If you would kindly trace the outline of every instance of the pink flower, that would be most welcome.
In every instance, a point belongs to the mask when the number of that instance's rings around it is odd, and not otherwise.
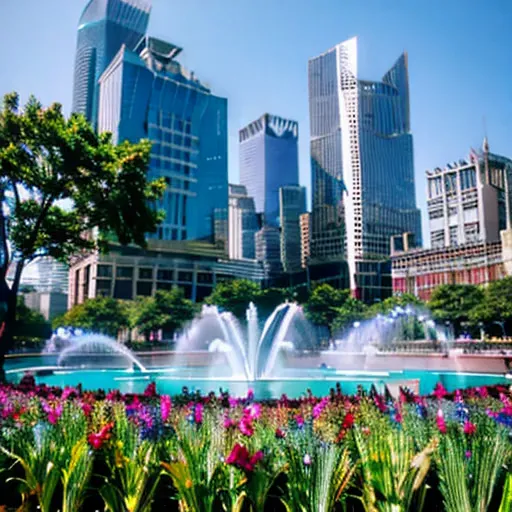
[[[304,423],[304,419],[301,414],[297,415],[296,415],[295,419],[298,427],[301,428],[303,427]]]
[[[306,454],[303,459],[303,461],[304,465],[308,466],[311,465],[312,461],[310,455],[308,454]]]
[[[465,421],[463,429],[465,434],[468,435],[473,435],[475,434],[477,429],[476,426],[476,425],[469,421]]]
[[[244,415],[247,415],[251,420],[256,419],[258,419],[261,415],[261,405],[257,403],[254,403],[246,407],[244,411]]]
[[[235,408],[238,404],[238,400],[235,398],[230,396],[228,399],[229,404],[230,408]]]
[[[324,397],[319,403],[314,406],[312,413],[313,418],[316,419],[319,417],[327,405],[329,401],[329,397]]]
[[[445,421],[443,413],[441,409],[439,409],[437,413],[436,420],[439,431],[443,434],[446,434],[447,430]]]
[[[167,395],[162,395],[160,398],[160,408],[162,421],[165,422],[168,420],[172,408],[172,404],[171,397]]]
[[[445,397],[448,393],[446,389],[442,383],[440,382],[438,382],[434,390],[433,394],[437,399],[441,399]]]
[[[226,416],[223,424],[224,428],[227,429],[234,427],[236,424],[236,422],[230,418],[231,417]]]
[[[201,403],[197,403],[194,412],[194,419],[195,423],[200,424],[203,422],[203,406]]]
[[[248,472],[252,472],[254,469],[256,464],[263,459],[263,452],[261,451],[256,452],[255,454],[251,456],[246,447],[238,443],[236,443],[231,452],[226,459],[226,464],[233,465]]]
[[[469,450],[468,449],[465,453],[465,457],[468,459],[471,458],[472,454],[473,453]]]
[[[78,395],[78,393],[76,389],[72,387],[66,387],[63,391],[61,397],[62,400],[65,400],[74,394]]]
[[[485,398],[488,396],[488,391],[486,387],[484,386],[480,387],[478,387],[476,388],[477,392],[480,396],[480,397]]]
[[[254,434],[254,430],[251,419],[246,416],[243,416],[239,423],[239,429],[242,434],[248,437],[250,437]]]
[[[254,398],[254,392],[252,388],[249,388],[247,394],[247,400],[253,400]]]
[[[367,426],[365,426],[361,428],[362,433],[367,436],[369,436],[371,432],[370,428]]]

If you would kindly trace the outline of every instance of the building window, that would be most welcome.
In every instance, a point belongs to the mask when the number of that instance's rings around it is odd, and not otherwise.
[[[173,270],[171,269],[159,269],[157,272],[157,279],[163,281],[172,281],[173,279]]]
[[[97,277],[100,277],[111,278],[113,274],[111,265],[106,265],[101,264],[97,265]]]
[[[153,269],[151,268],[139,268],[139,279],[153,280]]]
[[[137,284],[137,296],[151,296],[152,292],[152,283],[150,282],[138,281]]]
[[[132,291],[133,283],[131,280],[116,280],[115,283],[114,294],[114,298],[119,299],[125,300],[129,300],[133,299],[133,289]]]
[[[133,278],[133,267],[123,266],[118,266],[116,269],[116,277],[119,278]]]
[[[192,280],[193,275],[192,272],[178,272],[178,281],[187,282],[191,282]]]

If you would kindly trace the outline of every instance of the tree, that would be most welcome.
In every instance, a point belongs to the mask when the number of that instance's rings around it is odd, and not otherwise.
[[[157,333],[161,328],[166,335],[172,335],[187,323],[193,319],[197,311],[197,306],[191,301],[185,298],[184,293],[182,288],[175,287],[169,291],[158,290],[154,297],[145,297],[139,300],[139,310],[135,320],[135,327],[149,340],[152,333]]]
[[[313,290],[309,299],[304,306],[306,316],[313,324],[327,326],[332,335],[334,326],[334,322],[339,313],[339,309],[344,306],[350,295],[349,290],[342,290],[336,289],[328,284],[320,284]]]
[[[76,327],[86,330],[107,335],[115,338],[120,330],[129,326],[129,319],[126,313],[126,309],[121,302],[115,299],[107,297],[97,297],[97,298],[86,300],[84,303],[76,305],[63,315],[53,322],[53,327],[56,328],[61,326]]]
[[[150,142],[113,144],[111,133],[96,134],[83,116],[75,114],[66,120],[58,103],[46,109],[32,96],[24,108],[20,110],[18,94],[13,93],[5,96],[0,113],[0,203],[4,208],[8,203],[9,215],[0,215],[0,302],[3,306],[3,334],[0,346],[0,370],[6,352],[11,348],[17,307],[16,299],[24,266],[37,256],[48,255],[65,262],[80,250],[106,249],[106,240],[113,236],[122,244],[145,245],[145,233],[155,231],[162,216],[151,205],[159,198],[165,188],[163,180],[148,182],[146,174],[150,150]],[[6,276],[10,262],[16,266],[12,286],[7,285]],[[99,236],[83,236],[94,229],[98,228]]]
[[[45,339],[51,334],[51,327],[42,314],[37,311],[33,310],[26,306],[23,295],[19,295],[17,298],[16,321],[14,329],[14,336],[17,338],[21,338],[25,337]]]
[[[497,324],[502,325],[505,331],[505,325],[512,323],[512,277],[507,277],[500,280],[492,282],[483,290],[483,297],[481,301],[473,307],[469,313],[469,319],[475,326],[481,322],[488,325]]]
[[[211,295],[205,299],[205,303],[215,305],[224,310],[232,312],[238,319],[243,319],[247,308],[250,302],[256,302],[261,295],[261,289],[257,284],[251,281],[242,279],[238,280],[225,281],[216,285]]]
[[[352,297],[348,297],[342,306],[335,309],[336,315],[332,323],[332,334],[351,328],[355,322],[364,320],[368,317],[369,309],[363,302]]]
[[[428,305],[435,320],[441,322],[448,322],[453,325],[456,335],[461,331],[461,324],[469,320],[471,311],[479,305],[484,299],[484,293],[482,289],[474,285],[451,284],[453,285],[442,285],[434,290]]]

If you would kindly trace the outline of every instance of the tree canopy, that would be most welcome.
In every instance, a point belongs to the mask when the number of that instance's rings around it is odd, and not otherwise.
[[[224,281],[217,284],[212,293],[204,300],[208,304],[213,304],[223,309],[232,312],[237,318],[243,318],[246,310],[250,302],[256,303],[261,294],[261,290],[259,285],[249,280],[242,279],[238,280]]]
[[[39,255],[48,255],[64,261],[82,250],[105,249],[106,238],[114,236],[121,244],[145,245],[145,234],[156,230],[162,215],[152,206],[166,188],[163,180],[148,182],[146,174],[149,160],[150,142],[114,144],[110,133],[97,134],[83,116],[75,114],[66,119],[58,103],[45,108],[32,96],[24,108],[20,108],[18,95],[13,93],[5,96],[0,113],[0,204],[9,206],[9,215],[0,215],[0,303],[4,303],[4,333],[0,347],[0,356],[10,348],[16,309],[16,298],[24,265]],[[5,281],[10,262],[15,264],[15,274],[11,287]],[[94,229],[100,236],[89,236]]]
[[[161,290],[157,291],[154,297],[146,297],[138,299],[136,303],[137,307],[134,318],[134,326],[149,340],[152,333],[155,333],[161,329],[166,336],[171,336],[188,322],[193,319],[197,311],[197,306],[191,301],[185,298],[184,293],[182,288],[176,287],[169,291],[165,291]]]
[[[453,325],[456,335],[461,329],[461,323],[469,321],[472,316],[471,312],[482,304],[485,297],[483,289],[474,285],[451,284],[453,285],[442,285],[434,290],[428,305],[435,320],[439,322],[448,322]]]
[[[76,327],[97,333],[101,333],[113,337],[117,337],[118,331],[129,326],[129,320],[126,309],[118,300],[106,297],[97,297],[99,298],[89,299],[84,302],[73,307],[62,316],[54,320],[53,327],[56,328],[62,326]]]
[[[327,326],[331,333],[334,327],[334,322],[339,313],[339,309],[342,308],[350,297],[350,291],[336,289],[328,284],[319,284],[312,292],[304,307],[306,316],[314,324]]]

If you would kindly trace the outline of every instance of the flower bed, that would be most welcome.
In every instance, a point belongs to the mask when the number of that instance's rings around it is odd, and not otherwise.
[[[199,512],[277,510],[315,512],[336,510],[357,511],[510,511],[512,507],[512,445],[509,439],[512,427],[512,397],[506,387],[468,389],[449,394],[440,384],[429,397],[419,397],[404,389],[397,400],[374,392],[345,397],[338,388],[322,399],[309,395],[299,400],[283,398],[256,403],[251,395],[236,399],[226,394],[202,396],[188,393],[172,398],[158,395],[152,383],[143,395],[122,395],[118,392],[87,392],[74,388],[61,389],[36,386],[28,379],[19,386],[0,387],[0,454],[3,471],[0,475],[0,505],[10,509],[74,512],[99,510],[122,511],[178,510]]]

